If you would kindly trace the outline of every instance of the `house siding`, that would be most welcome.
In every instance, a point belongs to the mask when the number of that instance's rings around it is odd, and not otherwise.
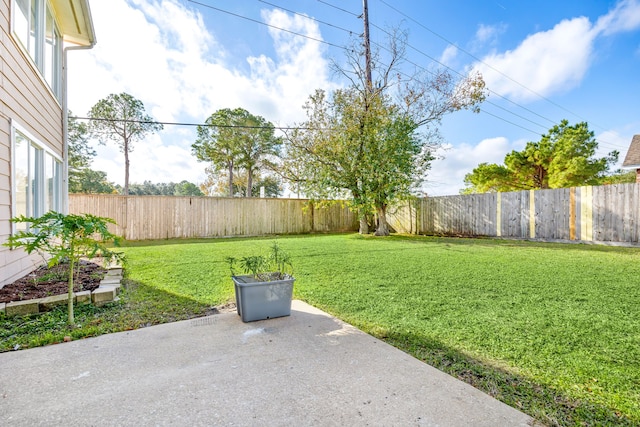
[[[11,231],[10,219],[13,215],[11,204],[11,124],[12,120],[21,126],[60,157],[62,157],[63,143],[62,108],[39,73],[31,60],[23,51],[10,32],[10,10],[11,0],[0,0],[0,244],[5,243]],[[4,246],[0,246],[0,287],[30,272],[43,260],[35,255],[29,256],[21,250],[10,250]]]

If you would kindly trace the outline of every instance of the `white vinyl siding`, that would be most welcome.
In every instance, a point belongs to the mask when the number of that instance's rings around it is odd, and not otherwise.
[[[62,35],[75,37],[80,44],[92,42],[77,34],[74,19],[78,17],[79,31],[94,33],[85,24],[88,5],[85,0],[73,0],[76,14],[68,15],[73,10],[57,9],[57,5],[66,5],[67,1],[49,0],[0,0],[0,244],[4,242],[16,230],[10,219],[16,215],[49,210],[57,206],[61,207],[60,212],[66,210],[61,198],[65,186],[59,186],[64,148],[63,123],[63,114],[61,106],[61,83]],[[19,249],[12,250],[5,246],[0,245],[0,287],[17,279],[30,272],[42,262],[42,258],[36,254],[29,255]],[[41,154],[41,178],[37,174],[36,160]],[[16,137],[29,140],[16,148]],[[41,42],[41,51],[37,53],[36,44]],[[18,165],[16,157],[23,159]]]

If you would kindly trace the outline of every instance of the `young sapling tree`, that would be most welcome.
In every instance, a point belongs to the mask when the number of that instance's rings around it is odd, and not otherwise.
[[[122,254],[110,250],[105,246],[105,242],[113,242],[118,245],[118,237],[108,230],[108,224],[115,224],[114,220],[89,214],[64,214],[51,211],[40,217],[26,217],[22,215],[11,220],[13,222],[27,224],[27,229],[16,232],[2,245],[14,248],[22,248],[29,254],[36,252],[48,258],[48,265],[52,266],[68,261],[68,322],[70,326],[74,326],[73,292],[74,284],[74,269],[82,257],[91,258],[99,256],[109,262],[122,259]]]

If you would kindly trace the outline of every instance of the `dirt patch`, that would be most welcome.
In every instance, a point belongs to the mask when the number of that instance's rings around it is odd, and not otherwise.
[[[68,264],[64,263],[53,267],[41,266],[31,273],[0,289],[0,303],[7,302],[29,300],[68,293],[68,273],[67,275]],[[74,291],[77,292],[97,289],[105,275],[106,271],[103,267],[95,263],[86,261],[80,261],[79,268],[74,275]]]
[[[227,302],[227,303],[213,307],[209,308],[204,314],[206,316],[216,314],[226,313],[230,312],[234,312],[237,310],[235,302]]]

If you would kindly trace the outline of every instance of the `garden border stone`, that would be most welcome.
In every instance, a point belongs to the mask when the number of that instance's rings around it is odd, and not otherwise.
[[[104,278],[100,283],[99,287],[93,291],[85,291],[74,293],[74,301],[78,304],[87,304],[92,303],[99,306],[120,300],[117,296],[119,294],[122,280],[122,267],[117,265],[111,265],[106,267],[107,271]],[[7,317],[11,316],[36,314],[47,311],[56,306],[67,303],[67,294],[61,294],[43,298],[5,303],[0,303],[0,313],[4,313]]]

